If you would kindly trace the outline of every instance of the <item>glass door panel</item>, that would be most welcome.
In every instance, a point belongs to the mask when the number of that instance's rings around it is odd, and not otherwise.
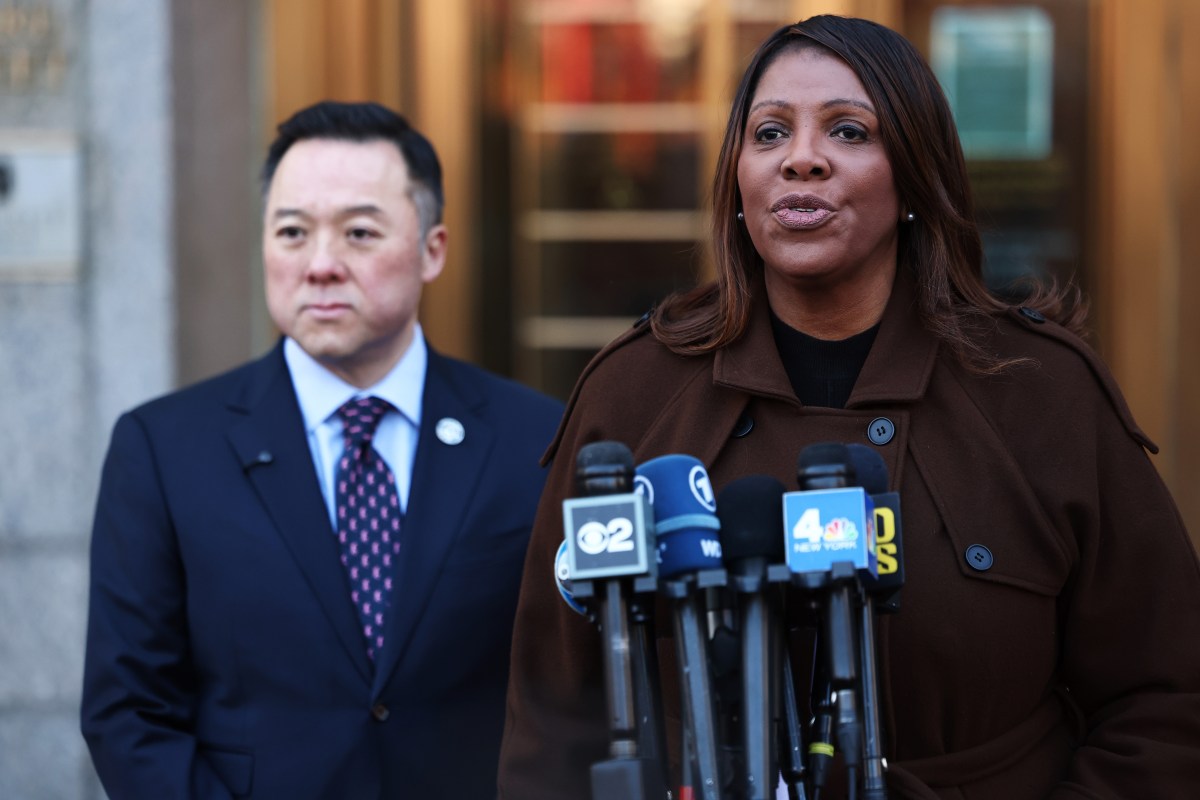
[[[565,397],[589,358],[667,293],[690,284],[695,277],[695,244],[702,231],[700,182],[702,143],[707,123],[700,100],[703,13],[701,2],[543,2],[518,5],[518,40],[527,44],[518,75],[514,258],[516,283],[516,372],[521,379]]]
[[[1015,1],[1011,0],[907,0],[905,20],[910,38],[925,52],[945,88],[959,126],[978,211],[985,252],[985,275],[993,291],[1019,298],[1021,278],[1074,280],[1089,289],[1089,220],[1095,215],[1093,179],[1088,169],[1095,141],[1089,134],[1092,110],[1089,101],[1089,3],[1072,0]]]

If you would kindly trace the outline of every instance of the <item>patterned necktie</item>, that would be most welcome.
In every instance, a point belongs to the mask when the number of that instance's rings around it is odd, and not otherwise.
[[[399,535],[403,518],[393,473],[371,444],[378,422],[392,406],[376,396],[350,400],[336,411],[343,421],[344,452],[338,464],[336,479],[337,532],[341,548],[341,560],[347,571],[352,599],[359,613],[369,657],[373,659],[382,648],[385,615],[390,604],[395,560],[400,548]]]

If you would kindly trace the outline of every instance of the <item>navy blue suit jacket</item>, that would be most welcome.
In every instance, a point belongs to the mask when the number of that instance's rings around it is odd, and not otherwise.
[[[495,772],[502,729],[512,623],[527,540],[545,475],[538,462],[560,418],[561,403],[477,368],[430,351],[421,427],[384,648],[373,665],[368,658],[319,486],[281,345],[256,362],[144,405],[118,419],[104,466],[93,531],[89,619],[81,727],[111,800],[193,798],[488,800],[495,796]],[[439,441],[434,426],[447,416],[463,423],[466,438],[455,446]]]

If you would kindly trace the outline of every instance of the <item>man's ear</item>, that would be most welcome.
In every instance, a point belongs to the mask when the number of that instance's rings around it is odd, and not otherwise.
[[[445,265],[448,241],[448,232],[444,224],[436,224],[428,231],[425,237],[422,250],[422,267],[421,277],[424,283],[430,283],[440,275]]]

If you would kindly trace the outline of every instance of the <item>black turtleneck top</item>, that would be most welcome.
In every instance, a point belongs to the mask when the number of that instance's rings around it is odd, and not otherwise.
[[[844,408],[877,334],[879,324],[843,340],[829,341],[815,338],[788,326],[772,312],[771,323],[776,344],[796,396],[804,405],[835,408]]]

